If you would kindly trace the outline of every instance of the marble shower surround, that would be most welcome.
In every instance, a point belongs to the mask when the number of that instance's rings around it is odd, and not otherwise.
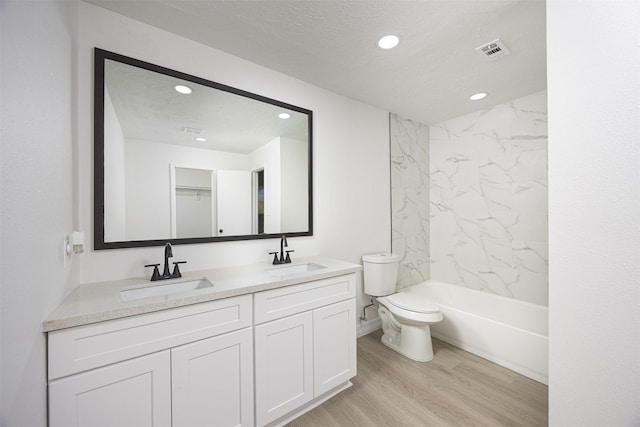
[[[429,147],[430,161],[430,278],[543,305],[548,304],[547,100],[545,91],[431,126]]]
[[[391,188],[392,200],[392,252],[401,256],[397,286],[403,288],[430,279],[429,243],[430,238],[429,213],[429,189],[430,185],[429,168],[429,127],[390,113]]]

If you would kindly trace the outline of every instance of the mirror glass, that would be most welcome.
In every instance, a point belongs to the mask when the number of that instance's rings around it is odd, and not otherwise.
[[[159,66],[95,48],[95,158],[94,249],[105,249],[161,245],[168,241],[177,244],[268,238],[286,234],[290,236],[312,235],[312,111]]]

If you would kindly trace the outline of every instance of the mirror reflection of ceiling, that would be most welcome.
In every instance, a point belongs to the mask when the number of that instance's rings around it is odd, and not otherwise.
[[[378,0],[356,1],[332,0],[315,1],[283,0],[212,1],[190,0],[86,0],[92,3],[248,60],[337,93],[427,124],[432,124],[546,89],[546,17],[545,0],[459,0],[399,1]],[[475,52],[475,48],[498,38],[503,40],[512,53],[491,63]],[[402,42],[394,50],[383,51],[376,47],[377,38],[391,32],[399,34]],[[470,103],[468,96],[481,91],[490,93],[488,98]]]
[[[308,119],[307,115],[212,88],[106,59],[105,68],[105,83],[126,139],[143,140],[199,148],[246,154],[280,136],[303,140],[308,140],[307,129]],[[181,94],[173,88],[179,84],[185,85],[192,89],[191,94]],[[285,120],[277,116],[285,111],[292,116]],[[196,137],[206,138],[205,142],[195,141]]]

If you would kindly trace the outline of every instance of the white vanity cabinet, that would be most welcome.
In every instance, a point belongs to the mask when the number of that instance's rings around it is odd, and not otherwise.
[[[274,422],[280,423],[288,420],[287,416],[303,412],[314,404],[324,401],[349,385],[349,379],[356,375],[356,330],[355,273],[257,293],[254,296],[255,375],[256,425],[261,426]]]
[[[253,379],[252,296],[246,295],[50,332],[48,337],[49,417],[49,427],[101,426],[138,427],[149,427],[208,425],[214,420],[215,426],[253,426]]]
[[[168,351],[164,351],[81,373],[50,382],[49,391],[49,423],[50,427],[65,426],[119,426],[158,427],[171,426],[171,396],[170,357]]]
[[[132,286],[129,280],[80,285],[42,324],[47,335],[49,427],[113,427],[280,426],[318,405],[351,385],[350,381],[356,374],[356,276],[361,266],[332,259],[313,257],[294,264],[276,267],[263,264],[224,268],[192,273],[193,277],[206,277],[214,286],[199,290],[124,301],[119,297],[122,290]]]

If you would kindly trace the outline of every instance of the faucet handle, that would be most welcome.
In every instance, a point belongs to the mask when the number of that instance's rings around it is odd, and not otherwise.
[[[289,252],[295,252],[295,250],[287,250],[286,253],[286,260],[285,258],[284,263],[290,263],[292,262],[289,254],[291,253]]]
[[[173,262],[174,267],[173,271],[171,275],[171,278],[178,278],[182,277],[182,275],[179,269],[179,264],[183,264],[188,262],[185,261],[180,261],[176,262]]]
[[[158,268],[160,264],[147,264],[149,265],[145,265],[145,267],[154,267],[154,269],[150,280],[153,281],[161,280],[162,278],[159,272],[159,270]]]
[[[277,251],[275,252],[269,252],[269,255],[274,255],[274,258],[272,264],[275,265],[280,264],[280,261],[278,259],[278,253]]]

